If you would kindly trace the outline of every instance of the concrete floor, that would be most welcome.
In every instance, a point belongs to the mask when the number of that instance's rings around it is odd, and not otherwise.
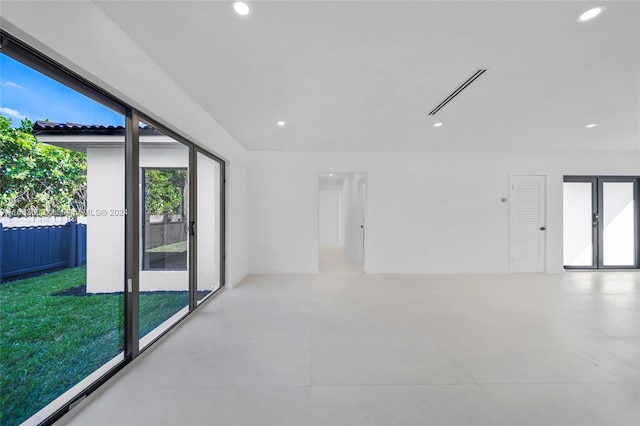
[[[554,275],[366,275],[341,248],[323,249],[320,275],[251,275],[207,304],[58,423],[74,425],[278,425],[293,424],[344,425],[379,424],[444,425],[640,425],[640,272],[570,272]]]

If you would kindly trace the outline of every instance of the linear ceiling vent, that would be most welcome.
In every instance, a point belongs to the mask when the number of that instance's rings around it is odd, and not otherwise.
[[[470,77],[449,95],[437,106],[427,115],[433,116],[457,96],[466,88],[488,70],[485,68],[480,68]]]

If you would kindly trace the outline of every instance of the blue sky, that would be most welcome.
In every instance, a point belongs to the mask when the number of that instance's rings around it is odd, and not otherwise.
[[[0,114],[13,120],[13,126],[19,126],[21,119],[26,117],[34,121],[47,119],[54,122],[70,122],[91,125],[117,125],[124,126],[124,117],[104,106],[11,58],[5,54],[0,53]]]

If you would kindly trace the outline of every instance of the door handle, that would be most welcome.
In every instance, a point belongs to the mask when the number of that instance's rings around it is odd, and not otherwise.
[[[592,219],[592,223],[593,227],[598,227],[599,225],[599,214],[597,213],[593,213]]]
[[[547,228],[543,226],[539,228],[541,231],[545,231],[546,229]]]

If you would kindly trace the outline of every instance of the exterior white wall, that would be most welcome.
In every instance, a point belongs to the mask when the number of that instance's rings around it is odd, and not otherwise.
[[[319,245],[335,246],[340,244],[340,205],[341,191],[329,191],[321,190],[319,193]]]
[[[140,271],[139,282],[139,287],[141,292],[152,291],[189,291],[188,276],[188,271],[171,271]]]
[[[209,115],[136,45],[92,2],[38,2],[38,13],[33,14],[33,3],[20,1],[2,1],[1,27],[25,42],[49,56],[160,122],[169,126],[199,145],[224,159],[227,163],[226,172],[227,188],[226,217],[226,251],[227,259],[226,284],[232,287],[246,275],[248,268],[247,246],[248,242],[247,219],[247,151],[223,128]],[[73,22],[73,25],[60,25],[61,22]]]
[[[102,210],[108,211],[124,210],[124,151],[120,148],[96,148],[87,150],[87,209],[95,214],[87,216],[87,293],[103,293],[124,291],[124,245],[125,217],[120,215],[96,215],[95,213]],[[140,271],[140,291],[173,290],[188,291],[188,271]],[[188,150],[184,148],[140,148],[140,167],[188,167]],[[203,209],[210,208],[204,200]],[[211,248],[203,248],[204,253]]]
[[[249,259],[251,272],[317,273],[318,243],[318,173],[327,170],[357,170],[367,173],[367,221],[365,271],[380,273],[509,273],[509,204],[501,202],[501,198],[508,197],[509,173],[547,175],[547,238],[546,255],[548,272],[563,272],[562,247],[562,184],[564,175],[638,175],[640,171],[640,156],[638,152],[608,152],[592,153],[570,152],[544,153],[438,153],[250,152],[249,183],[250,214],[249,219],[250,246]]]
[[[155,147],[151,148],[147,148],[141,145],[139,155],[139,162],[140,168],[188,168],[189,162],[189,152],[187,147],[173,148],[161,148]]]
[[[89,214],[87,218],[87,293],[99,293],[122,292],[125,288],[125,259],[124,255],[125,235],[125,216],[119,215],[95,215]],[[119,211],[124,209],[125,201],[124,171],[125,167],[124,149],[110,148],[87,149],[87,206],[88,212],[96,214],[104,210],[108,213],[112,210]]]

